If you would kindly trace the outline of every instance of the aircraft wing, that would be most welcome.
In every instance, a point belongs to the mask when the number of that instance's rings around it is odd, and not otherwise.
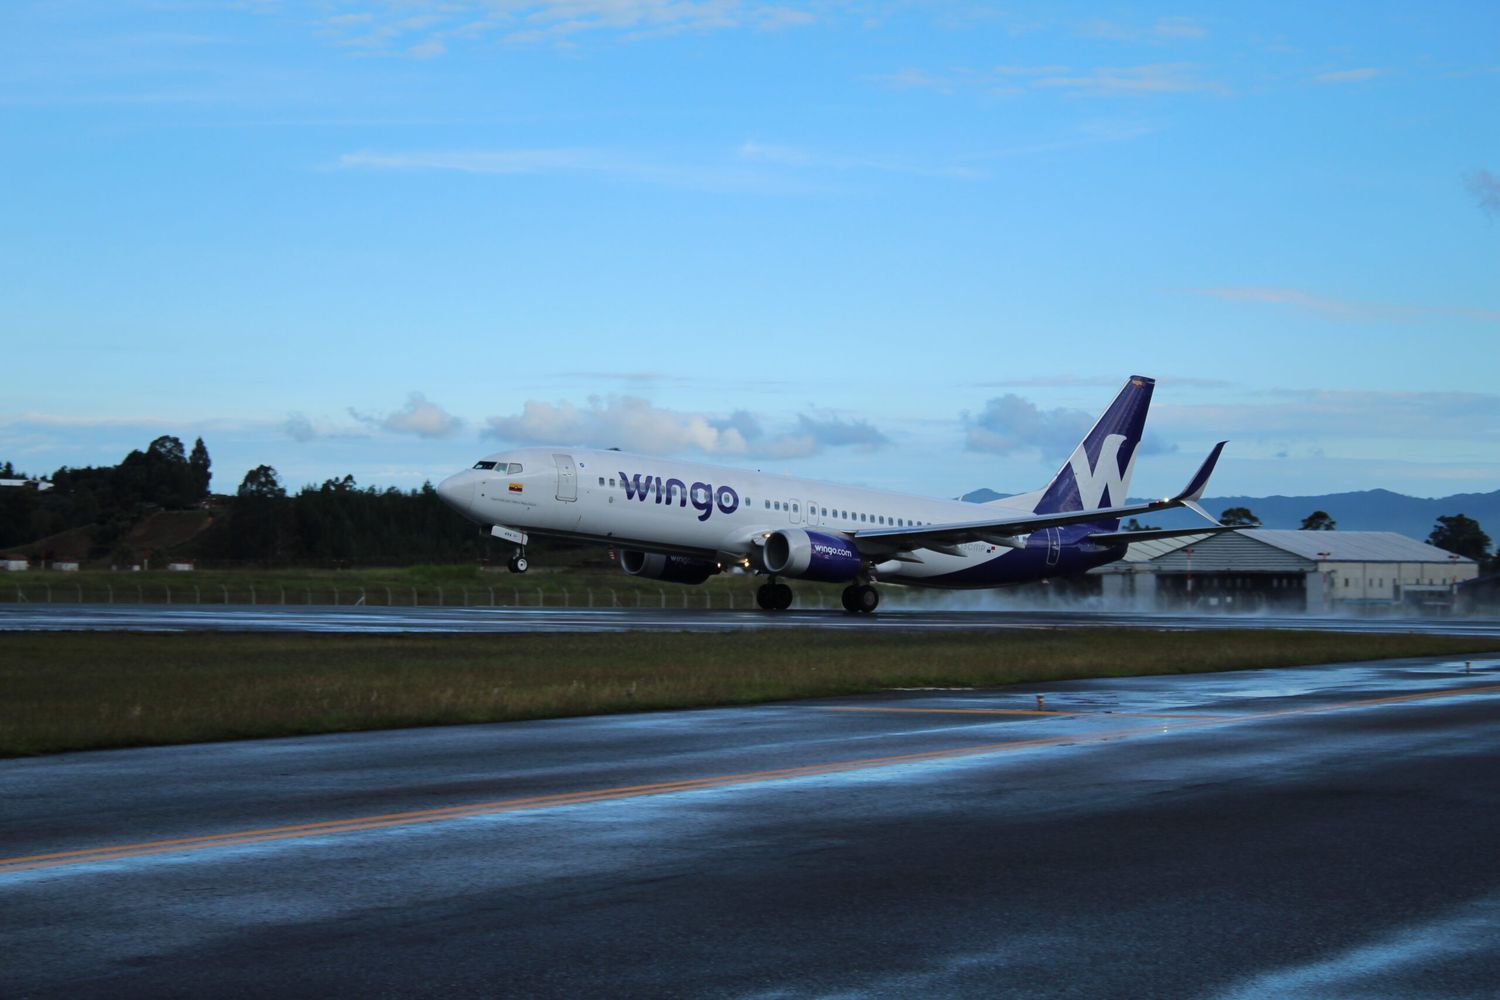
[[[1124,545],[1136,542],[1149,541],[1192,536],[1206,536],[1236,530],[1246,526],[1242,525],[1224,525],[1220,524],[1191,528],[1165,529],[1143,529],[1131,531],[1104,532],[1090,533],[1085,539],[1096,544],[1113,545]]]
[[[1226,442],[1218,442],[1183,491],[1174,497],[1113,507],[1039,514],[1023,514],[1004,517],[906,527],[855,530],[852,535],[866,552],[906,552],[924,548],[939,551],[952,551],[960,544],[975,541],[1014,546],[1018,536],[1042,529],[1121,518],[1181,507],[1192,509],[1217,526],[1218,522],[1197,504]]]

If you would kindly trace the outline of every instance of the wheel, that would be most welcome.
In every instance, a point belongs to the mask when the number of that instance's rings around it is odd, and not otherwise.
[[[790,608],[793,602],[793,592],[789,586],[784,584],[776,584],[774,587],[774,610],[786,610]]]
[[[521,574],[526,572],[529,567],[529,563],[525,557],[518,556],[510,559],[508,563],[508,568],[511,572]]]
[[[841,596],[841,602],[845,612],[854,613],[858,611],[855,595],[859,587],[851,585],[843,590]]]
[[[767,583],[760,586],[756,592],[756,603],[763,610],[773,610],[773,585]]]
[[[879,604],[879,595],[873,586],[864,585],[855,588],[853,597],[854,609],[857,613],[867,614],[872,613]]]

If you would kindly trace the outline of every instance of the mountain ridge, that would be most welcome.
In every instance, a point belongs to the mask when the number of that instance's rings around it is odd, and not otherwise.
[[[1484,493],[1460,493],[1438,498],[1414,497],[1381,488],[1369,490],[1299,496],[1273,495],[1260,497],[1242,496],[1207,497],[1199,503],[1216,516],[1231,507],[1246,507],[1268,528],[1300,528],[1303,519],[1319,509],[1333,517],[1338,530],[1392,531],[1416,539],[1425,539],[1432,530],[1439,516],[1462,514],[1478,522],[1493,538],[1500,538],[1500,489]],[[1202,520],[1184,510],[1171,510],[1142,518],[1157,527],[1188,527]],[[960,498],[980,504],[1006,495],[986,488],[966,493]],[[1146,502],[1146,498],[1131,498],[1131,502]]]

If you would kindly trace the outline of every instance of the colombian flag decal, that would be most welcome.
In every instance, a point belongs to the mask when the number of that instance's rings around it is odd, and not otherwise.
[[[508,487],[509,492],[518,494],[523,492],[524,489],[523,484],[516,482],[511,482]]]

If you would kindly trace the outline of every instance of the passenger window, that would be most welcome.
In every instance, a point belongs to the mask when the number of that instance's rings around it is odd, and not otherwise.
[[[616,487],[616,482],[614,478],[610,478],[608,481],[610,487]]]
[[[791,508],[794,513],[799,511],[799,507],[797,503],[793,503]]]
[[[598,477],[598,484],[601,488],[605,485],[605,481],[604,477]]]
[[[781,509],[781,505],[780,501],[775,501],[773,504],[774,509],[779,511]]]

